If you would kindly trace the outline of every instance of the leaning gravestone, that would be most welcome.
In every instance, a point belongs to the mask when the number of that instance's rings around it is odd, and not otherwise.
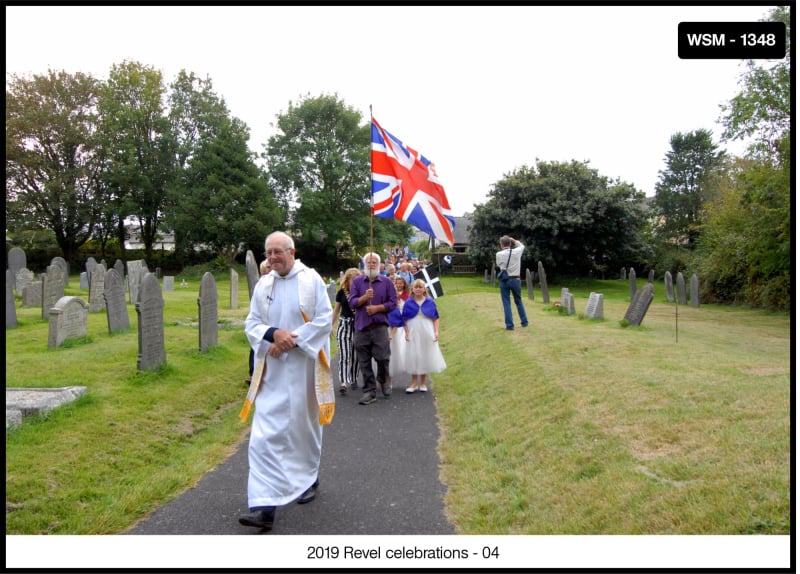
[[[105,274],[103,296],[105,301],[109,333],[112,334],[121,330],[126,330],[130,328],[130,324],[126,302],[126,296],[123,280],[115,268],[111,268]]]
[[[674,302],[675,300],[673,282],[672,276],[670,271],[666,271],[664,276],[666,296],[669,302]]]
[[[17,272],[22,269],[27,267],[27,260],[25,251],[19,247],[14,246],[10,249],[7,255],[8,269],[11,269],[11,277],[16,277]],[[21,291],[17,291],[17,295],[21,295]]]
[[[238,283],[239,277],[238,273],[232,268],[230,270],[230,309],[238,309],[238,293],[239,287]]]
[[[168,292],[174,291],[174,282],[175,276],[163,276],[163,283],[162,288],[164,292]]]
[[[631,300],[632,300],[637,290],[636,277],[636,273],[633,267],[631,267],[628,277],[629,277],[629,287]]]
[[[654,297],[653,290],[653,284],[647,283],[636,292],[630,305],[624,317],[631,326],[639,326],[643,320],[646,313]]]
[[[603,295],[599,293],[591,292],[587,304],[585,315],[587,318],[594,319],[603,319]]]
[[[69,266],[65,259],[59,256],[56,256],[51,261],[51,265],[56,265],[60,267],[62,272],[62,277],[64,287],[69,284]]]
[[[218,338],[218,293],[213,275],[209,272],[205,272],[201,280],[199,296],[197,302],[198,306],[199,326],[199,348],[201,353],[207,352],[209,348],[217,344]]]
[[[6,284],[6,328],[17,326],[16,307],[13,290],[10,284]]]
[[[89,303],[89,311],[90,313],[102,311],[105,307],[105,300],[103,295],[104,291],[105,276],[106,270],[101,264],[96,264],[90,276]]]
[[[543,303],[547,304],[550,302],[548,289],[545,271],[542,262],[538,260],[538,269],[540,285],[542,292]]]
[[[691,305],[695,307],[700,307],[699,288],[699,281],[697,275],[694,273],[690,279],[690,295]]]
[[[15,286],[16,294],[21,296],[26,286],[34,282],[35,281],[35,277],[34,273],[26,268],[22,268],[16,272],[15,282]]]
[[[134,260],[127,263],[128,290],[130,297],[130,303],[134,304],[138,302],[139,289],[143,275],[148,272],[147,267],[144,260]]]
[[[42,319],[49,319],[49,311],[56,303],[65,294],[62,268],[57,265],[52,265],[47,268],[47,272],[41,276],[43,284],[42,295]]]
[[[58,300],[49,312],[48,349],[56,348],[62,345],[64,341],[70,338],[85,337],[87,332],[88,314],[89,304],[80,297],[70,296],[64,296]]]
[[[41,307],[42,303],[42,281],[34,281],[24,287],[22,294],[22,307]]]
[[[678,272],[676,280],[677,284],[677,291],[678,303],[683,305],[687,305],[687,299],[685,281],[684,277],[681,272]]]
[[[249,299],[252,298],[254,288],[260,277],[259,266],[251,250],[246,251],[246,271],[248,286]]]
[[[139,297],[136,303],[136,310],[138,318],[138,344],[139,348],[137,366],[138,370],[155,370],[166,362],[163,315],[164,303],[161,288],[155,275],[146,272],[139,285]]]

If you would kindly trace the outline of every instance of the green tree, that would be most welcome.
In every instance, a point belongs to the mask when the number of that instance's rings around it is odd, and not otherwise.
[[[102,90],[99,105],[103,145],[108,158],[107,182],[113,197],[110,208],[115,210],[120,244],[124,245],[125,238],[123,221],[126,216],[134,216],[138,220],[146,259],[152,259],[154,244],[158,238],[168,191],[173,184],[176,176],[175,152],[177,146],[165,108],[165,90],[161,72],[138,62],[126,61],[121,64],[112,66],[109,77]]]
[[[336,260],[338,252],[359,248],[372,244],[403,243],[410,234],[410,226],[402,222],[377,218],[371,223],[370,182],[370,125],[362,123],[361,113],[348,106],[335,95],[324,95],[312,98],[308,95],[295,104],[290,102],[287,112],[276,115],[278,133],[269,139],[264,157],[268,160],[270,186],[289,212],[290,228],[297,237],[305,257],[312,261]]]
[[[575,276],[588,274],[590,270],[601,274],[610,269],[643,263],[650,254],[639,233],[646,219],[642,205],[644,195],[628,183],[610,180],[585,164],[573,160],[569,162],[538,162],[535,167],[524,166],[507,175],[495,184],[487,202],[475,208],[468,253],[476,265],[494,266],[499,238],[506,233],[524,242],[523,267],[535,269],[539,260],[543,262],[551,276]]]
[[[64,258],[75,265],[78,249],[90,238],[104,200],[105,187],[100,175],[104,160],[96,145],[98,81],[89,75],[81,73],[71,74],[51,70],[46,74],[27,78],[11,74],[7,87],[6,108],[6,213],[9,228],[44,228],[52,230]]]
[[[709,199],[714,188],[714,181],[725,161],[725,152],[719,150],[712,140],[711,131],[701,129],[686,134],[678,133],[673,134],[670,139],[671,150],[666,154],[666,169],[659,172],[659,180],[656,184],[654,206],[655,212],[661,223],[658,232],[663,240],[683,245],[693,250],[698,237],[702,220],[702,205]]]

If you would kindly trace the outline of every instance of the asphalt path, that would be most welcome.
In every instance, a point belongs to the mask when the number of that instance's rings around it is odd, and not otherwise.
[[[306,505],[291,504],[277,508],[275,524],[269,535],[440,535],[455,534],[455,529],[445,516],[443,500],[446,489],[439,479],[440,463],[437,451],[439,432],[435,400],[436,382],[429,376],[427,393],[406,394],[404,390],[410,383],[410,375],[405,375],[394,379],[392,396],[386,400],[379,391],[377,401],[369,405],[358,405],[362,390],[350,390],[343,396],[338,393],[334,420],[324,428],[317,498]],[[152,513],[124,533],[136,535],[232,535],[263,534],[259,529],[240,525],[237,517],[247,512],[248,442],[245,438],[230,458],[204,475],[196,485]],[[337,357],[333,359],[334,381],[338,389]],[[247,390],[242,382],[242,399]]]

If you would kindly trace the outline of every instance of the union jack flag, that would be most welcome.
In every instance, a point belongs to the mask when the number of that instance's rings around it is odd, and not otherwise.
[[[372,117],[371,136],[372,189],[373,206],[372,213],[380,217],[403,220],[443,242],[454,245],[453,231],[455,223],[444,189],[440,183],[433,163],[384,129]]]

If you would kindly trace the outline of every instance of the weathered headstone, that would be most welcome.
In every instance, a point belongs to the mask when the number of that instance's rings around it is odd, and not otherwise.
[[[484,272],[484,276],[483,283],[486,284],[490,283],[491,281],[490,273],[489,273],[488,269],[485,269]]]
[[[42,289],[43,285],[41,281],[34,281],[24,287],[22,294],[22,307],[41,307],[42,303]]]
[[[653,284],[647,282],[643,287],[636,291],[632,301],[627,310],[624,317],[628,322],[630,326],[639,326],[643,320],[646,313],[654,297],[653,290]]]
[[[16,280],[15,275],[12,271],[11,269],[6,269],[6,285],[11,287],[13,292],[16,288]]]
[[[238,286],[239,277],[238,273],[232,267],[230,270],[230,309],[238,309],[238,298],[239,284]]]
[[[62,277],[63,285],[65,286],[69,284],[69,266],[66,260],[59,256],[55,256],[51,261],[51,266],[55,265],[59,266],[62,272]]]
[[[335,299],[337,291],[337,287],[335,283],[331,282],[331,283],[327,285],[327,292],[329,299],[334,306],[336,302]]]
[[[61,346],[66,339],[86,336],[88,319],[88,303],[80,297],[70,296],[64,296],[59,299],[53,307],[49,309],[48,317],[49,319],[48,348],[55,348]]]
[[[217,344],[218,338],[218,295],[215,280],[211,272],[205,272],[201,280],[199,296],[197,300],[198,307],[199,327],[199,346],[200,352],[205,353],[211,347]]]
[[[115,267],[108,270],[105,274],[103,296],[106,306],[109,334],[122,330],[126,330],[130,328],[130,323],[126,301],[126,294],[123,280]]]
[[[155,272],[157,278],[160,279],[162,278],[162,272],[161,267],[156,267]]]
[[[138,343],[139,349],[138,353],[137,366],[138,370],[155,370],[166,362],[166,354],[165,350],[163,313],[164,305],[161,288],[157,279],[154,274],[145,272],[144,276],[141,280],[139,286],[139,296],[135,306],[138,318]]]
[[[700,307],[699,284],[699,280],[696,274],[693,274],[690,280],[690,295],[691,305],[695,307]]]
[[[18,271],[27,267],[27,259],[25,251],[21,248],[15,246],[10,249],[7,255],[7,261],[8,267],[11,271],[11,277],[15,278]],[[17,295],[21,295],[21,291],[17,291]]]
[[[566,315],[571,315],[575,314],[574,294],[567,292],[563,293],[562,306],[566,311]]]
[[[119,259],[117,259],[114,264],[114,268],[117,272],[122,280],[124,286],[126,285],[125,278],[125,266],[123,262]]]
[[[88,290],[89,288],[89,276],[88,272],[85,271],[80,273],[79,278],[79,288],[82,290]]]
[[[260,277],[259,265],[254,256],[252,250],[248,250],[246,253],[246,271],[248,286],[249,299],[251,299],[255,285],[258,281]]]
[[[679,304],[686,305],[687,303],[687,298],[686,291],[685,280],[682,273],[678,272],[676,279],[677,287],[677,300]]]
[[[10,284],[6,284],[6,328],[17,326],[16,305],[13,290]]]
[[[129,301],[134,304],[138,302],[139,289],[143,277],[148,271],[144,260],[135,260],[127,262],[127,267],[128,289],[130,298]]]
[[[166,292],[169,291],[174,291],[174,282],[175,276],[164,276],[163,279],[162,289]]]
[[[490,280],[492,288],[493,287],[497,285],[497,280],[496,276],[497,272],[496,268],[492,265],[491,272]]]
[[[666,296],[669,302],[674,302],[675,300],[673,283],[673,279],[670,271],[666,271],[664,276]]]
[[[628,275],[629,279],[629,288],[631,300],[632,300],[637,290],[636,275],[635,268],[631,267]]]
[[[569,288],[565,287],[562,287],[560,296],[560,300],[563,306],[565,298],[569,293]]]
[[[541,261],[538,261],[538,268],[540,286],[542,291],[543,304],[544,302],[546,304],[550,302],[545,270]]]
[[[530,270],[526,268],[526,285],[527,289],[528,299],[534,300],[534,292],[533,288],[534,274]]]
[[[620,278],[621,280],[625,280],[627,279],[627,275],[626,268],[624,267],[622,267],[620,271]]]
[[[594,319],[603,319],[603,295],[599,293],[591,292],[587,304],[585,315],[587,318]]]
[[[90,256],[87,260],[85,264],[85,270],[87,274],[87,278],[91,276],[91,273],[95,270],[97,266],[97,262],[96,262],[95,258]]]
[[[23,268],[16,271],[15,284],[16,295],[22,295],[25,287],[35,281],[35,276],[33,272],[26,268]]]
[[[648,282],[653,283],[654,283],[655,276],[655,272],[654,269],[651,269],[648,274]]]
[[[104,288],[106,269],[100,264],[96,264],[90,276],[89,303],[89,313],[102,311],[105,307]]]
[[[65,295],[62,266],[57,265],[52,265],[47,268],[47,273],[42,275],[43,288],[42,293],[42,319],[49,319],[49,310],[54,306],[57,301]]]

